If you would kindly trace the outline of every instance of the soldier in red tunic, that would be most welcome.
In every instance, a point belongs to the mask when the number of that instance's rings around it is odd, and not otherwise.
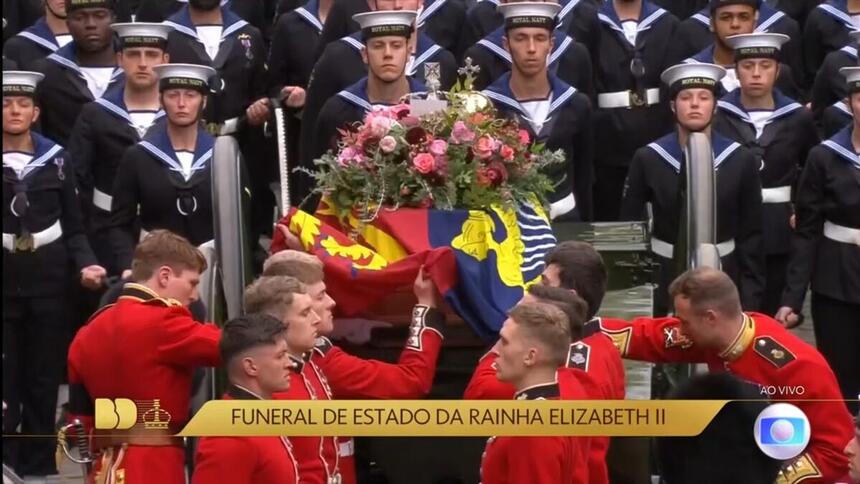
[[[223,329],[220,345],[221,356],[227,370],[230,386],[223,398],[239,400],[271,399],[273,393],[287,391],[290,384],[290,375],[293,363],[289,356],[286,339],[287,326],[293,322],[289,318],[282,323],[279,319],[263,314],[249,314],[227,322]],[[292,445],[286,437],[205,437],[200,440],[196,456],[192,484],[295,484],[299,481],[298,466],[292,450]],[[305,294],[293,294],[289,313],[302,315],[304,307],[310,307],[310,297]]]
[[[157,230],[150,233],[135,249],[132,267],[132,282],[126,284],[117,303],[104,308],[79,330],[70,347],[68,358],[70,394],[70,419],[79,418],[88,430],[91,426],[95,398],[122,398],[153,403],[163,416],[169,415],[169,426],[160,430],[146,428],[141,410],[137,425],[127,430],[94,431],[93,446],[102,455],[93,472],[107,473],[100,482],[156,482],[160,484],[185,484],[185,453],[182,440],[170,436],[182,429],[188,419],[193,369],[199,366],[217,366],[220,362],[218,347],[221,331],[212,324],[200,324],[193,319],[186,306],[197,297],[197,286],[206,263],[202,254],[185,239],[167,231]]]
[[[495,364],[498,379],[514,386],[517,399],[585,399],[585,390],[574,377],[557,369],[565,363],[570,343],[570,324],[564,312],[556,306],[545,303],[521,303],[512,309],[500,332],[498,347],[499,354]],[[589,439],[569,436],[534,437],[490,437],[481,464],[481,479],[483,484],[503,484],[510,483],[555,484],[588,483],[588,455]]]
[[[714,371],[727,371],[762,387],[762,394],[793,403],[807,415],[811,427],[811,437],[805,452],[783,467],[778,483],[832,483],[848,472],[847,458],[841,453],[851,437],[851,417],[847,410],[833,372],[819,352],[766,315],[742,312],[737,288],[725,273],[711,268],[698,268],[682,274],[670,285],[669,292],[673,298],[676,317],[654,318],[639,318],[631,322],[602,320],[602,330],[612,338],[624,357],[654,362],[672,362],[705,363]]]

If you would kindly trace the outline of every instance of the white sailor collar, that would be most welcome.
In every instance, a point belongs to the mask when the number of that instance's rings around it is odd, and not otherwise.
[[[852,140],[853,125],[848,125],[829,139],[822,142],[821,144],[835,153],[845,160],[851,163],[855,168],[860,169],[860,157],[855,151]]]
[[[736,89],[728,93],[721,99],[717,103],[719,108],[725,112],[734,116],[748,123],[753,124],[753,121],[748,112],[741,104],[741,96],[740,89]],[[765,122],[766,125],[803,107],[802,105],[790,98],[782,94],[778,89],[773,89],[774,107],[772,113]]]
[[[839,100],[831,106],[836,109],[840,112],[844,114],[849,118],[853,118],[853,114],[851,111],[849,106],[842,100]]]
[[[649,29],[658,20],[664,15],[668,13],[667,11],[646,0],[642,4],[639,18],[637,22],[637,34]],[[622,35],[624,35],[624,31],[621,25],[622,22],[619,18],[615,10],[612,2],[604,2],[598,12],[598,20],[608,25]]]
[[[693,56],[683,60],[683,63],[713,63],[713,60],[715,47],[712,42],[710,45],[698,53]]]
[[[319,0],[309,0],[304,6],[296,8],[294,11],[300,17],[317,30],[318,33],[321,33],[323,29],[323,24],[319,16]]]
[[[357,82],[343,90],[337,93],[337,96],[353,105],[362,108],[366,112],[372,111],[373,107],[367,95],[367,85],[368,79],[366,76]],[[420,82],[410,77],[407,77],[410,89],[410,93],[419,93],[426,92],[426,87]]]
[[[505,35],[505,31],[504,27],[499,27],[482,39],[476,43],[487,49],[492,53],[510,65],[512,61],[510,54],[504,47],[503,38]],[[552,67],[573,44],[574,39],[561,30],[557,30],[553,33],[554,41],[554,47],[547,61],[547,66]]]
[[[188,5],[184,5],[173,15],[163,22],[171,26],[177,31],[202,43],[197,33],[196,28],[191,19]],[[249,24],[232,11],[229,7],[222,5],[221,9],[223,26],[221,38],[222,42],[231,35]]]
[[[424,0],[423,4],[423,8],[416,19],[416,28],[421,29],[428,20],[442,9],[448,1],[446,0]]]
[[[183,173],[182,165],[178,160],[167,131],[167,122],[154,125],[146,135],[139,145],[154,157],[163,163],[172,171]],[[191,168],[191,177],[196,172],[207,167],[209,160],[213,157],[214,138],[201,127],[198,130],[193,162]]]
[[[528,112],[516,98],[510,89],[510,82],[511,72],[506,72],[482,92],[491,99],[515,111],[526,119],[530,118]],[[547,117],[571,100],[577,91],[575,88],[567,84],[552,73],[548,73],[551,89],[551,102]]]
[[[858,51],[856,46],[852,45],[846,45],[839,50],[848,56],[853,60],[856,61],[858,57]]]
[[[31,160],[26,164],[21,173],[20,179],[24,179],[36,169],[45,165],[52,161],[62,170],[63,159],[55,157],[64,150],[62,147],[54,142],[38,133],[31,131],[30,135],[33,143],[34,151]]]
[[[820,9],[850,30],[855,30],[855,28],[853,20],[848,12],[847,5],[847,0],[828,0],[827,2],[817,5],[816,8]]]
[[[81,68],[76,62],[76,55],[75,42],[71,41],[51,54],[47,56],[47,59],[65,68],[75,72],[79,77],[84,78]],[[117,65],[111,75],[109,87],[118,80],[124,78],[123,70]]]
[[[18,33],[17,35],[27,39],[47,49],[52,52],[56,52],[59,48],[59,45],[56,40],[56,37],[50,29],[46,21],[44,16],[38,19],[33,25]]]
[[[771,27],[785,17],[785,13],[772,7],[765,2],[762,2],[758,11],[759,16],[757,22],[754,32],[763,33],[767,33]],[[701,23],[710,29],[710,9],[707,7],[691,16],[691,18]]]
[[[681,167],[681,161],[684,157],[684,152],[679,143],[677,132],[673,132],[647,145],[648,148],[652,150],[657,154],[678,173],[680,173]],[[736,150],[740,147],[739,143],[730,140],[720,135],[712,130],[711,135],[711,140],[714,157],[714,169],[717,170],[724,161]]]
[[[113,115],[123,120],[136,130],[124,100],[124,85],[107,91],[103,97],[95,100],[98,105]],[[159,108],[152,123],[154,123],[166,115],[163,109]]]

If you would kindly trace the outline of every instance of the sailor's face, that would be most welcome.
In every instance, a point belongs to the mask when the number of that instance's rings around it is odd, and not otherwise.
[[[369,39],[364,50],[364,57],[370,71],[379,79],[386,82],[393,82],[398,80],[404,73],[409,54],[408,38],[399,36],[384,36]]]
[[[745,59],[738,62],[736,66],[737,76],[743,91],[746,95],[754,97],[760,97],[771,93],[778,73],[778,62],[773,59],[763,58],[761,59]]]
[[[128,81],[134,86],[139,89],[148,89],[153,87],[157,82],[157,77],[153,70],[154,66],[166,63],[168,56],[163,50],[156,48],[127,48],[122,50],[118,55],[119,65],[123,70]]]
[[[704,129],[710,124],[713,114],[715,106],[715,97],[712,91],[704,88],[696,88],[692,89],[684,89],[677,95],[674,101],[674,106],[677,122],[682,126],[690,131],[696,132]]]
[[[205,106],[205,97],[198,91],[191,89],[168,89],[163,92],[161,97],[164,110],[170,122],[175,125],[184,127],[196,123],[202,110]]]
[[[548,56],[553,48],[553,37],[549,30],[537,27],[524,27],[509,30],[506,34],[504,41],[506,49],[510,52],[513,64],[520,73],[530,77],[541,73],[546,70]]]
[[[715,33],[719,40],[724,42],[727,37],[734,35],[753,33],[757,17],[757,12],[752,6],[735,4],[717,8],[711,18],[711,30]]]
[[[417,11],[420,6],[420,0],[375,0],[374,4],[375,6],[374,10],[398,10]]]
[[[66,0],[46,0],[46,4],[50,12],[56,16],[60,18],[65,18],[66,14]]]
[[[110,27],[114,19],[113,11],[105,8],[85,8],[75,10],[67,16],[66,22],[77,48],[85,52],[99,52],[108,47],[113,40],[113,32]]]
[[[35,105],[33,98],[25,96],[3,96],[3,132],[12,135],[19,135],[27,132],[38,118],[39,110]]]

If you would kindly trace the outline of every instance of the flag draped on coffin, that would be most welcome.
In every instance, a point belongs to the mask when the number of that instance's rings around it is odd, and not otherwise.
[[[342,314],[349,316],[365,310],[399,288],[411,285],[422,265],[453,309],[481,336],[488,339],[496,337],[509,309],[521,299],[525,288],[538,281],[543,270],[545,254],[557,244],[544,211],[526,204],[514,209],[495,208],[488,211],[414,209],[382,210],[372,222],[360,223],[353,216],[341,223],[324,199],[315,216],[295,209],[280,222],[299,238],[306,250],[318,256],[324,263],[327,287]],[[286,248],[285,238],[276,230],[273,237],[272,253]]]

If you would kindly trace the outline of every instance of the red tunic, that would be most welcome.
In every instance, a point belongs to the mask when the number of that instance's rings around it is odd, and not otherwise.
[[[589,438],[564,436],[552,436],[550,437],[493,437],[488,440],[482,459],[481,470],[481,484],[589,484],[587,463],[589,442]],[[530,388],[517,394],[517,399],[583,399],[585,391],[570,372],[558,373],[559,382]]]
[[[90,428],[92,421],[92,401],[97,398],[126,398],[134,400],[159,400],[160,408],[170,414],[170,429],[177,433],[188,420],[193,369],[199,366],[218,366],[220,362],[219,348],[220,329],[211,324],[200,324],[193,319],[189,311],[178,302],[160,298],[143,285],[127,284],[117,303],[99,312],[76,334],[69,349],[68,364],[70,391],[70,419],[79,418]],[[126,482],[157,482],[161,484],[185,484],[184,449],[179,446],[151,446],[131,445],[125,452],[116,476],[124,474]]]
[[[681,331],[680,321],[675,318],[639,318],[630,322],[603,319],[602,330],[610,336],[625,357],[654,362],[707,363],[712,371],[727,371],[770,390],[772,399],[790,401],[804,412],[810,421],[812,435],[805,452],[782,471],[779,482],[831,483],[844,476],[848,470],[848,459],[842,452],[845,446],[852,438],[852,419],[844,403],[834,374],[820,353],[768,316],[757,313],[750,313],[744,317],[744,325],[733,345],[721,354],[696,347]],[[825,402],[807,400],[838,400]]]
[[[292,450],[292,445],[286,437],[202,437],[199,442],[195,459],[195,468],[191,484],[295,484],[299,482],[298,466]],[[224,395],[223,399],[252,399],[257,398],[239,389],[233,388],[229,393]]]

